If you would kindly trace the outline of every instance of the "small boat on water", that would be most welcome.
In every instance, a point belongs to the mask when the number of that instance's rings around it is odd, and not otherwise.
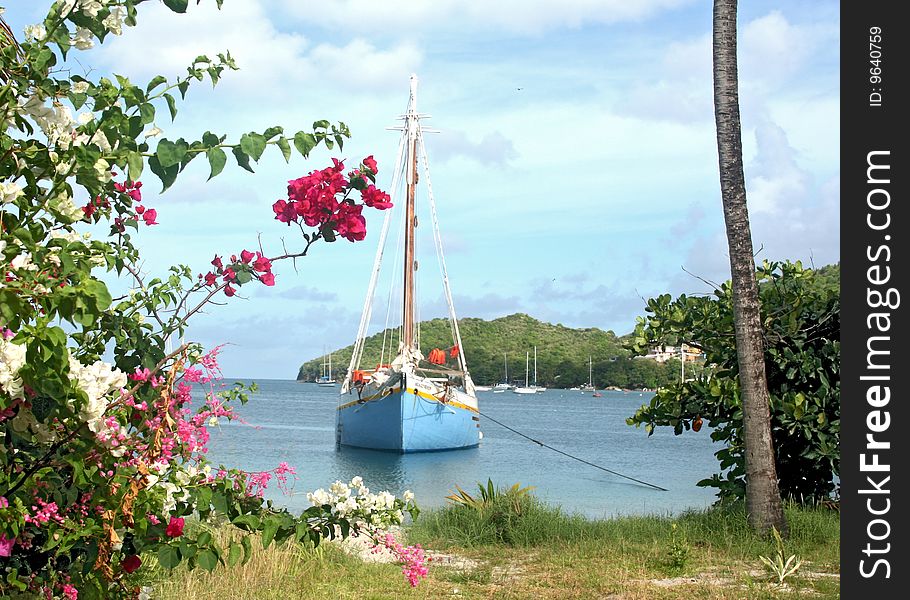
[[[338,445],[406,453],[460,449],[478,446],[481,436],[476,388],[468,371],[444,260],[421,123],[426,116],[418,113],[416,105],[417,77],[412,75],[410,81],[410,96],[404,120],[397,159],[390,188],[396,206],[404,204],[402,261],[404,268],[399,292],[402,299],[402,318],[397,351],[389,347],[389,356],[398,353],[384,365],[385,341],[379,363],[375,368],[362,368],[365,340],[392,210],[386,214],[361,320],[350,363],[342,387],[336,415],[336,441]],[[424,164],[420,180],[425,183],[431,223],[448,311],[453,344],[447,352],[435,347],[426,357],[421,353],[416,316],[416,247],[418,162]]]
[[[475,386],[475,391],[491,391],[492,387],[490,386]]]
[[[595,391],[592,395],[592,397],[598,398],[603,397],[603,396],[604,395],[599,392]]]
[[[534,382],[531,387],[538,393],[546,392],[547,387],[538,385],[537,362],[537,348],[535,345],[534,350]]]
[[[317,385],[324,387],[335,387],[337,382],[332,378],[331,354],[328,354],[328,358],[326,361],[326,355],[323,356],[322,373],[320,377],[316,381]]]
[[[529,387],[529,361],[530,353],[527,353],[526,358],[526,370],[525,385],[522,387],[517,387],[513,389],[513,393],[520,394],[536,394],[537,392],[536,387]]]
[[[589,376],[587,384],[581,387],[580,389],[583,393],[586,392],[596,392],[596,388],[593,384],[592,378],[593,366],[592,357],[589,356]]]

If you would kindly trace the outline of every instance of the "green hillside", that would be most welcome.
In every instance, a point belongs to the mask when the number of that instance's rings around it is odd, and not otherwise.
[[[600,388],[612,385],[629,388],[654,387],[668,383],[679,375],[679,362],[671,361],[662,365],[651,360],[631,359],[630,352],[622,348],[622,340],[612,332],[595,328],[577,329],[542,322],[524,314],[515,314],[490,321],[474,318],[459,319],[459,327],[462,335],[468,366],[475,383],[488,385],[502,381],[504,374],[504,352],[508,360],[509,380],[524,382],[526,352],[531,352],[531,369],[533,378],[533,348],[537,345],[538,361],[538,383],[545,386],[565,388],[586,383],[588,378],[588,358],[593,357],[594,384]],[[447,349],[452,345],[448,319],[435,319],[420,323],[421,350],[425,356],[434,348]],[[383,334],[379,333],[367,338],[362,366],[371,368],[378,363]],[[333,352],[332,360],[336,378],[341,379],[346,371],[352,352],[352,345]],[[321,374],[322,357],[318,357],[303,364],[299,370],[297,380],[312,381]]]

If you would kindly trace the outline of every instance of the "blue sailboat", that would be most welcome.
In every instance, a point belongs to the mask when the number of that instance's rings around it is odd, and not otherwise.
[[[388,211],[380,236],[379,244],[350,364],[343,382],[336,417],[336,441],[338,445],[406,453],[451,450],[478,446],[482,437],[475,386],[468,371],[445,264],[421,123],[426,116],[418,113],[416,108],[417,78],[412,74],[407,112],[403,117],[398,155],[390,188],[396,207],[403,203],[403,278],[401,282],[402,318],[397,350],[389,349],[390,361],[385,365],[385,338],[379,362],[374,368],[363,368],[364,344],[392,212]],[[416,209],[419,162],[424,166],[419,178],[426,186],[432,226],[449,316],[453,345],[446,351],[434,349],[425,356],[421,353],[416,316],[415,284],[417,267],[415,257]],[[399,188],[403,188],[403,197],[397,196]]]

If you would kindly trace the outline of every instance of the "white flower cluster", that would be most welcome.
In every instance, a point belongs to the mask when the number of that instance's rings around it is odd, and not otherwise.
[[[170,466],[165,462],[156,462],[151,465],[150,474],[146,476],[146,484],[148,488],[158,487],[165,492],[162,508],[163,514],[171,514],[176,508],[177,502],[188,502],[191,498],[188,486],[208,480],[211,475],[211,467],[207,465],[200,469],[193,465],[181,465],[175,468],[174,477],[177,483],[161,478]]]
[[[0,334],[0,389],[12,399],[24,399],[23,381],[18,376],[18,372],[25,363],[26,359],[26,346],[21,344],[16,344],[9,340],[4,339]]]
[[[96,131],[91,137],[84,133],[77,133],[76,128],[93,120],[94,116],[90,113],[82,113],[75,120],[68,106],[55,102],[49,107],[40,97],[33,95],[20,101],[20,111],[35,122],[48,138],[48,146],[64,149],[74,146],[80,146],[86,144],[94,144],[105,153],[113,150],[110,142],[101,130]],[[69,170],[69,165],[63,165],[64,171]],[[87,89],[85,82],[77,82],[73,85],[85,84]]]
[[[0,182],[0,205],[14,201],[24,193],[20,185],[14,182]]]
[[[69,377],[88,397],[88,401],[80,413],[80,417],[86,421],[92,432],[98,433],[105,428],[102,416],[109,404],[108,394],[126,386],[127,382],[126,374],[114,368],[109,364],[99,360],[88,366],[83,365],[77,360],[70,356],[69,361],[70,370]]]
[[[357,523],[382,529],[403,523],[404,515],[394,495],[385,490],[374,495],[364,486],[362,477],[356,476],[347,484],[341,481],[337,481],[331,485],[328,491],[322,488],[307,494],[307,498],[313,506],[331,505],[331,514]],[[413,494],[408,489],[403,495],[405,504],[413,499]]]
[[[109,4],[110,0],[59,0],[58,5],[59,15],[69,16],[73,11],[77,11],[90,18],[96,18],[103,9]],[[121,35],[123,25],[127,15],[126,7],[116,5],[109,8],[109,15],[102,20],[102,24],[114,35]],[[73,44],[77,49],[85,50],[94,47],[93,35],[90,30],[79,26],[73,39]]]
[[[125,7],[115,6],[110,9],[110,15],[101,22],[111,33],[118,36],[122,34],[122,27],[128,12]]]
[[[29,25],[24,28],[24,32],[27,40],[32,41],[42,41],[46,38],[47,34],[46,28],[41,24],[36,24],[34,25]]]

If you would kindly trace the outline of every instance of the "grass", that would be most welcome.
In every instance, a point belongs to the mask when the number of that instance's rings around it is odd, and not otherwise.
[[[532,496],[523,497],[518,505],[503,495],[483,508],[456,506],[425,513],[407,531],[408,543],[419,543],[436,555],[430,565],[430,576],[415,589],[409,588],[395,564],[366,564],[330,544],[316,549],[293,544],[262,550],[260,544],[248,565],[216,569],[215,573],[153,570],[154,598],[169,599],[373,598],[552,599],[587,598],[635,599],[692,598],[716,599],[839,598],[839,514],[827,508],[791,504],[786,509],[791,535],[785,542],[786,553],[800,555],[804,565],[781,586],[763,566],[758,556],[770,556],[777,550],[774,541],[751,532],[742,507],[717,508],[673,517],[643,516],[591,521],[544,504]],[[225,530],[215,531],[222,538],[230,534]]]

